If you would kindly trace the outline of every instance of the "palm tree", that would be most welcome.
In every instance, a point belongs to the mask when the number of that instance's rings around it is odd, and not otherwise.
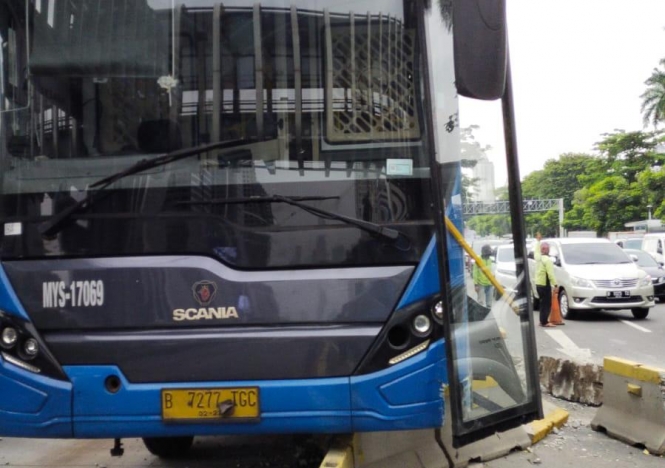
[[[655,68],[650,76],[645,82],[647,89],[641,96],[642,102],[641,111],[643,115],[643,120],[645,128],[650,122],[656,128],[659,122],[665,121],[665,71],[659,68]],[[660,66],[665,67],[665,59],[660,59]]]

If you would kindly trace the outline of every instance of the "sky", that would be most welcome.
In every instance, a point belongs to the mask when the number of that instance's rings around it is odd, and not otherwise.
[[[561,153],[574,152],[593,153],[594,144],[602,139],[602,134],[618,129],[629,131],[644,130],[642,120],[640,96],[646,88],[644,82],[665,55],[665,0],[507,0],[509,41],[512,66],[517,135],[521,177],[542,168],[547,159],[556,159]],[[481,127],[473,134],[481,144],[493,146],[488,155],[495,166],[495,183],[498,188],[506,184],[505,160],[499,103],[475,102],[464,98],[460,105],[460,126],[465,127],[475,123]]]

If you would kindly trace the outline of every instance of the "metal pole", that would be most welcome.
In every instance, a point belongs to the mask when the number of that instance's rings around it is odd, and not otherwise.
[[[294,84],[295,102],[295,122],[296,144],[296,155],[300,172],[304,170],[304,161],[302,149],[302,72],[299,29],[298,20],[298,13],[296,5],[291,5],[291,12],[292,37],[293,49]]]
[[[559,237],[565,237],[565,230],[563,226],[564,214],[564,202],[563,198],[559,198],[561,199],[558,199],[559,209]]]
[[[253,9],[253,24],[255,60],[255,85],[256,95],[255,99],[256,111],[256,119],[257,135],[259,139],[263,139],[263,131],[264,111],[263,106],[264,102],[263,95],[263,69],[262,46],[261,15],[261,9],[260,4],[256,3]]]
[[[513,239],[517,239],[521,242],[514,243],[515,257],[523,262],[516,262],[516,278],[524,278],[523,290],[526,301],[526,311],[521,317],[521,322],[529,328],[528,333],[524,335],[523,348],[525,360],[526,375],[528,380],[527,389],[532,392],[533,404],[540,418],[543,414],[542,401],[540,397],[539,369],[536,353],[537,347],[534,330],[533,306],[530,281],[526,265],[526,247],[523,241],[525,237],[525,222],[523,208],[523,201],[520,186],[520,176],[518,162],[517,140],[515,124],[513,92],[512,87],[512,76],[509,56],[507,64],[505,93],[501,101],[502,107],[508,176],[508,182],[510,205],[514,209],[512,227]]]
[[[211,142],[216,142],[220,141],[221,135],[221,120],[223,100],[222,72],[221,55],[221,22],[222,4],[215,4],[213,11],[213,23],[212,27],[213,39],[212,49],[213,85],[213,101],[212,124],[212,137]]]

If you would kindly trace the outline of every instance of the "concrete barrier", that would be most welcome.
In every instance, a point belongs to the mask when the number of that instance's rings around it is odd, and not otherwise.
[[[603,367],[596,364],[575,362],[571,360],[545,356],[541,356],[539,360],[540,380],[541,385],[544,389],[555,397],[592,406],[600,406],[603,401]]]
[[[633,445],[645,446],[652,454],[661,455],[665,454],[665,369],[646,366],[630,361],[614,357],[605,357],[604,364],[603,405],[597,412],[590,425],[594,430],[606,432],[610,436]]]

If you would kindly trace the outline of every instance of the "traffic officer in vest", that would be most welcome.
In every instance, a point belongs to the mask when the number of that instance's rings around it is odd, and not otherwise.
[[[477,263],[473,263],[473,277],[474,287],[480,304],[491,309],[492,303],[493,287],[488,277],[483,272]],[[486,268],[491,271],[492,261],[491,255],[493,254],[490,245],[483,245],[481,252],[481,260]]]
[[[552,295],[552,291],[558,292],[558,287],[554,272],[553,263],[549,255],[550,247],[546,242],[541,244],[542,235],[537,232],[534,248],[534,259],[536,264],[535,275],[535,283],[539,299],[539,314],[540,326],[547,327],[553,327],[557,326],[549,322],[549,316],[551,311]]]

